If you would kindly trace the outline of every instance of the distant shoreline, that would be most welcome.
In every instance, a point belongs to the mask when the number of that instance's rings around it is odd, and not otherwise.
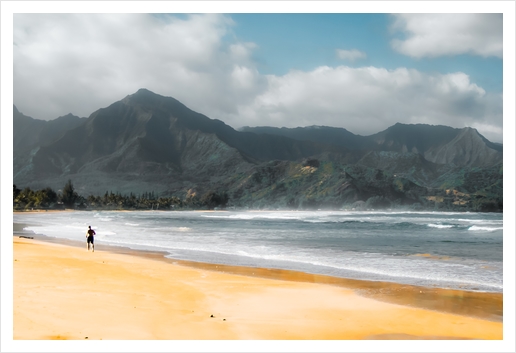
[[[422,293],[399,292],[397,287],[391,287],[400,301],[399,305],[361,295],[359,288],[351,289],[323,283],[296,280],[294,272],[282,272],[286,278],[267,278],[260,275],[236,274],[201,264],[197,267],[185,266],[180,262],[165,260],[160,254],[129,251],[125,253],[96,249],[94,253],[86,251],[84,247],[48,243],[40,240],[13,237],[14,276],[13,285],[13,340],[37,339],[42,340],[111,340],[115,339],[222,340],[248,339],[357,340],[393,339],[398,340],[416,339],[435,340],[477,339],[498,340],[503,339],[503,322],[474,317],[465,312],[459,315],[413,307],[413,297]],[[437,292],[436,301],[449,301],[448,292]],[[250,269],[255,272],[273,273],[271,269]]]
[[[164,251],[154,251],[134,249],[123,246],[114,246],[97,243],[95,249],[121,254],[127,254],[135,256],[140,256],[189,267],[233,274],[271,279],[324,284],[352,289],[363,296],[392,303],[445,312],[476,317],[497,322],[503,322],[503,292],[492,292],[457,290],[452,289],[423,287],[392,282],[372,281],[343,278],[283,269],[249,267],[200,262],[183,260],[166,257],[168,253]],[[29,235],[36,240],[81,248],[85,247],[85,243],[79,241],[61,238],[54,238],[39,234],[26,232],[22,230],[13,232],[13,237]],[[19,223],[13,223],[13,229],[23,229],[23,225]]]
[[[232,211],[237,212],[276,212],[274,211],[283,212],[325,212],[337,211],[348,212],[391,212],[430,213],[434,212],[443,213],[490,213],[503,214],[503,211],[478,211],[442,210],[433,210],[428,209],[416,210],[402,209],[404,208],[383,210],[384,209],[364,210],[334,209],[319,209],[315,210],[309,209],[222,209],[218,210],[200,209],[188,209],[158,209],[154,210],[150,209],[65,209],[61,210],[57,209],[47,210],[43,209],[25,210],[13,210],[13,213],[25,214],[30,213],[46,213],[69,212],[136,212],[179,212],[183,211],[202,212],[228,212]]]

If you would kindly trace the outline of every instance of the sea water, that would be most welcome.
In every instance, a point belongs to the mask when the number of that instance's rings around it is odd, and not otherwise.
[[[219,264],[286,269],[345,278],[386,281],[434,287],[496,292],[503,292],[503,215],[499,213],[401,212],[295,211],[222,211],[218,212],[180,211],[77,211],[69,212],[14,214],[14,222],[30,225],[25,230],[52,237],[84,241],[88,224],[96,231],[95,243],[145,250],[157,250],[166,252],[170,258]]]

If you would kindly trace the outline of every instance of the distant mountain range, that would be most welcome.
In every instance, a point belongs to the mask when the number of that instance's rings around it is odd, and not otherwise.
[[[71,114],[66,115],[50,121],[37,120],[20,113],[14,105],[13,114],[13,147],[15,152],[22,152],[37,147],[42,144],[45,144],[56,139],[66,132],[80,125],[85,122],[86,118],[80,118]]]
[[[322,126],[313,126],[302,128],[246,127],[240,131],[283,136],[302,141],[308,141],[337,146],[350,150],[358,150],[375,152],[382,151],[387,151],[399,153],[405,153],[409,152],[423,156],[428,161],[439,164],[453,164],[459,166],[482,167],[495,165],[502,161],[503,146],[489,142],[473,128],[457,129],[445,126],[436,126],[420,124],[410,125],[398,123],[381,132],[370,136],[362,136],[353,134],[346,129]]]
[[[242,207],[294,208],[394,206],[442,207],[480,210],[487,209],[499,210],[503,204],[503,146],[488,141],[473,128],[458,129],[444,126],[396,124],[371,136],[356,135],[342,128],[315,126],[298,128],[246,127],[238,131],[222,122],[192,111],[174,98],[162,96],[141,88],[135,93],[93,113],[86,119],[69,114],[48,122],[25,116],[14,107],[13,115],[14,157],[14,182],[19,187],[43,188],[48,186],[59,190],[70,178],[81,195],[99,195],[109,191],[125,194],[148,192],[172,196],[201,195],[209,191],[223,191],[228,193],[231,205]]]

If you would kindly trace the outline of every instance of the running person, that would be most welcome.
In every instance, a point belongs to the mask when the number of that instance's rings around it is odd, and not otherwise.
[[[90,228],[92,227],[90,225],[88,230],[86,234],[87,242],[87,248],[88,252],[90,248],[90,242],[91,244],[93,253],[94,251],[94,235],[96,234],[94,230]]]

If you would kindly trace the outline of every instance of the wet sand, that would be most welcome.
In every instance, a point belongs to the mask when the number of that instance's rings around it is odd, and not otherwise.
[[[502,294],[419,288],[384,282],[353,281],[289,271],[237,267],[183,262],[164,258],[162,253],[136,251],[97,245],[94,253],[86,251],[86,247],[70,241],[43,241],[39,239],[20,238],[20,234],[13,236],[13,340],[379,340],[472,340],[503,340]]]

